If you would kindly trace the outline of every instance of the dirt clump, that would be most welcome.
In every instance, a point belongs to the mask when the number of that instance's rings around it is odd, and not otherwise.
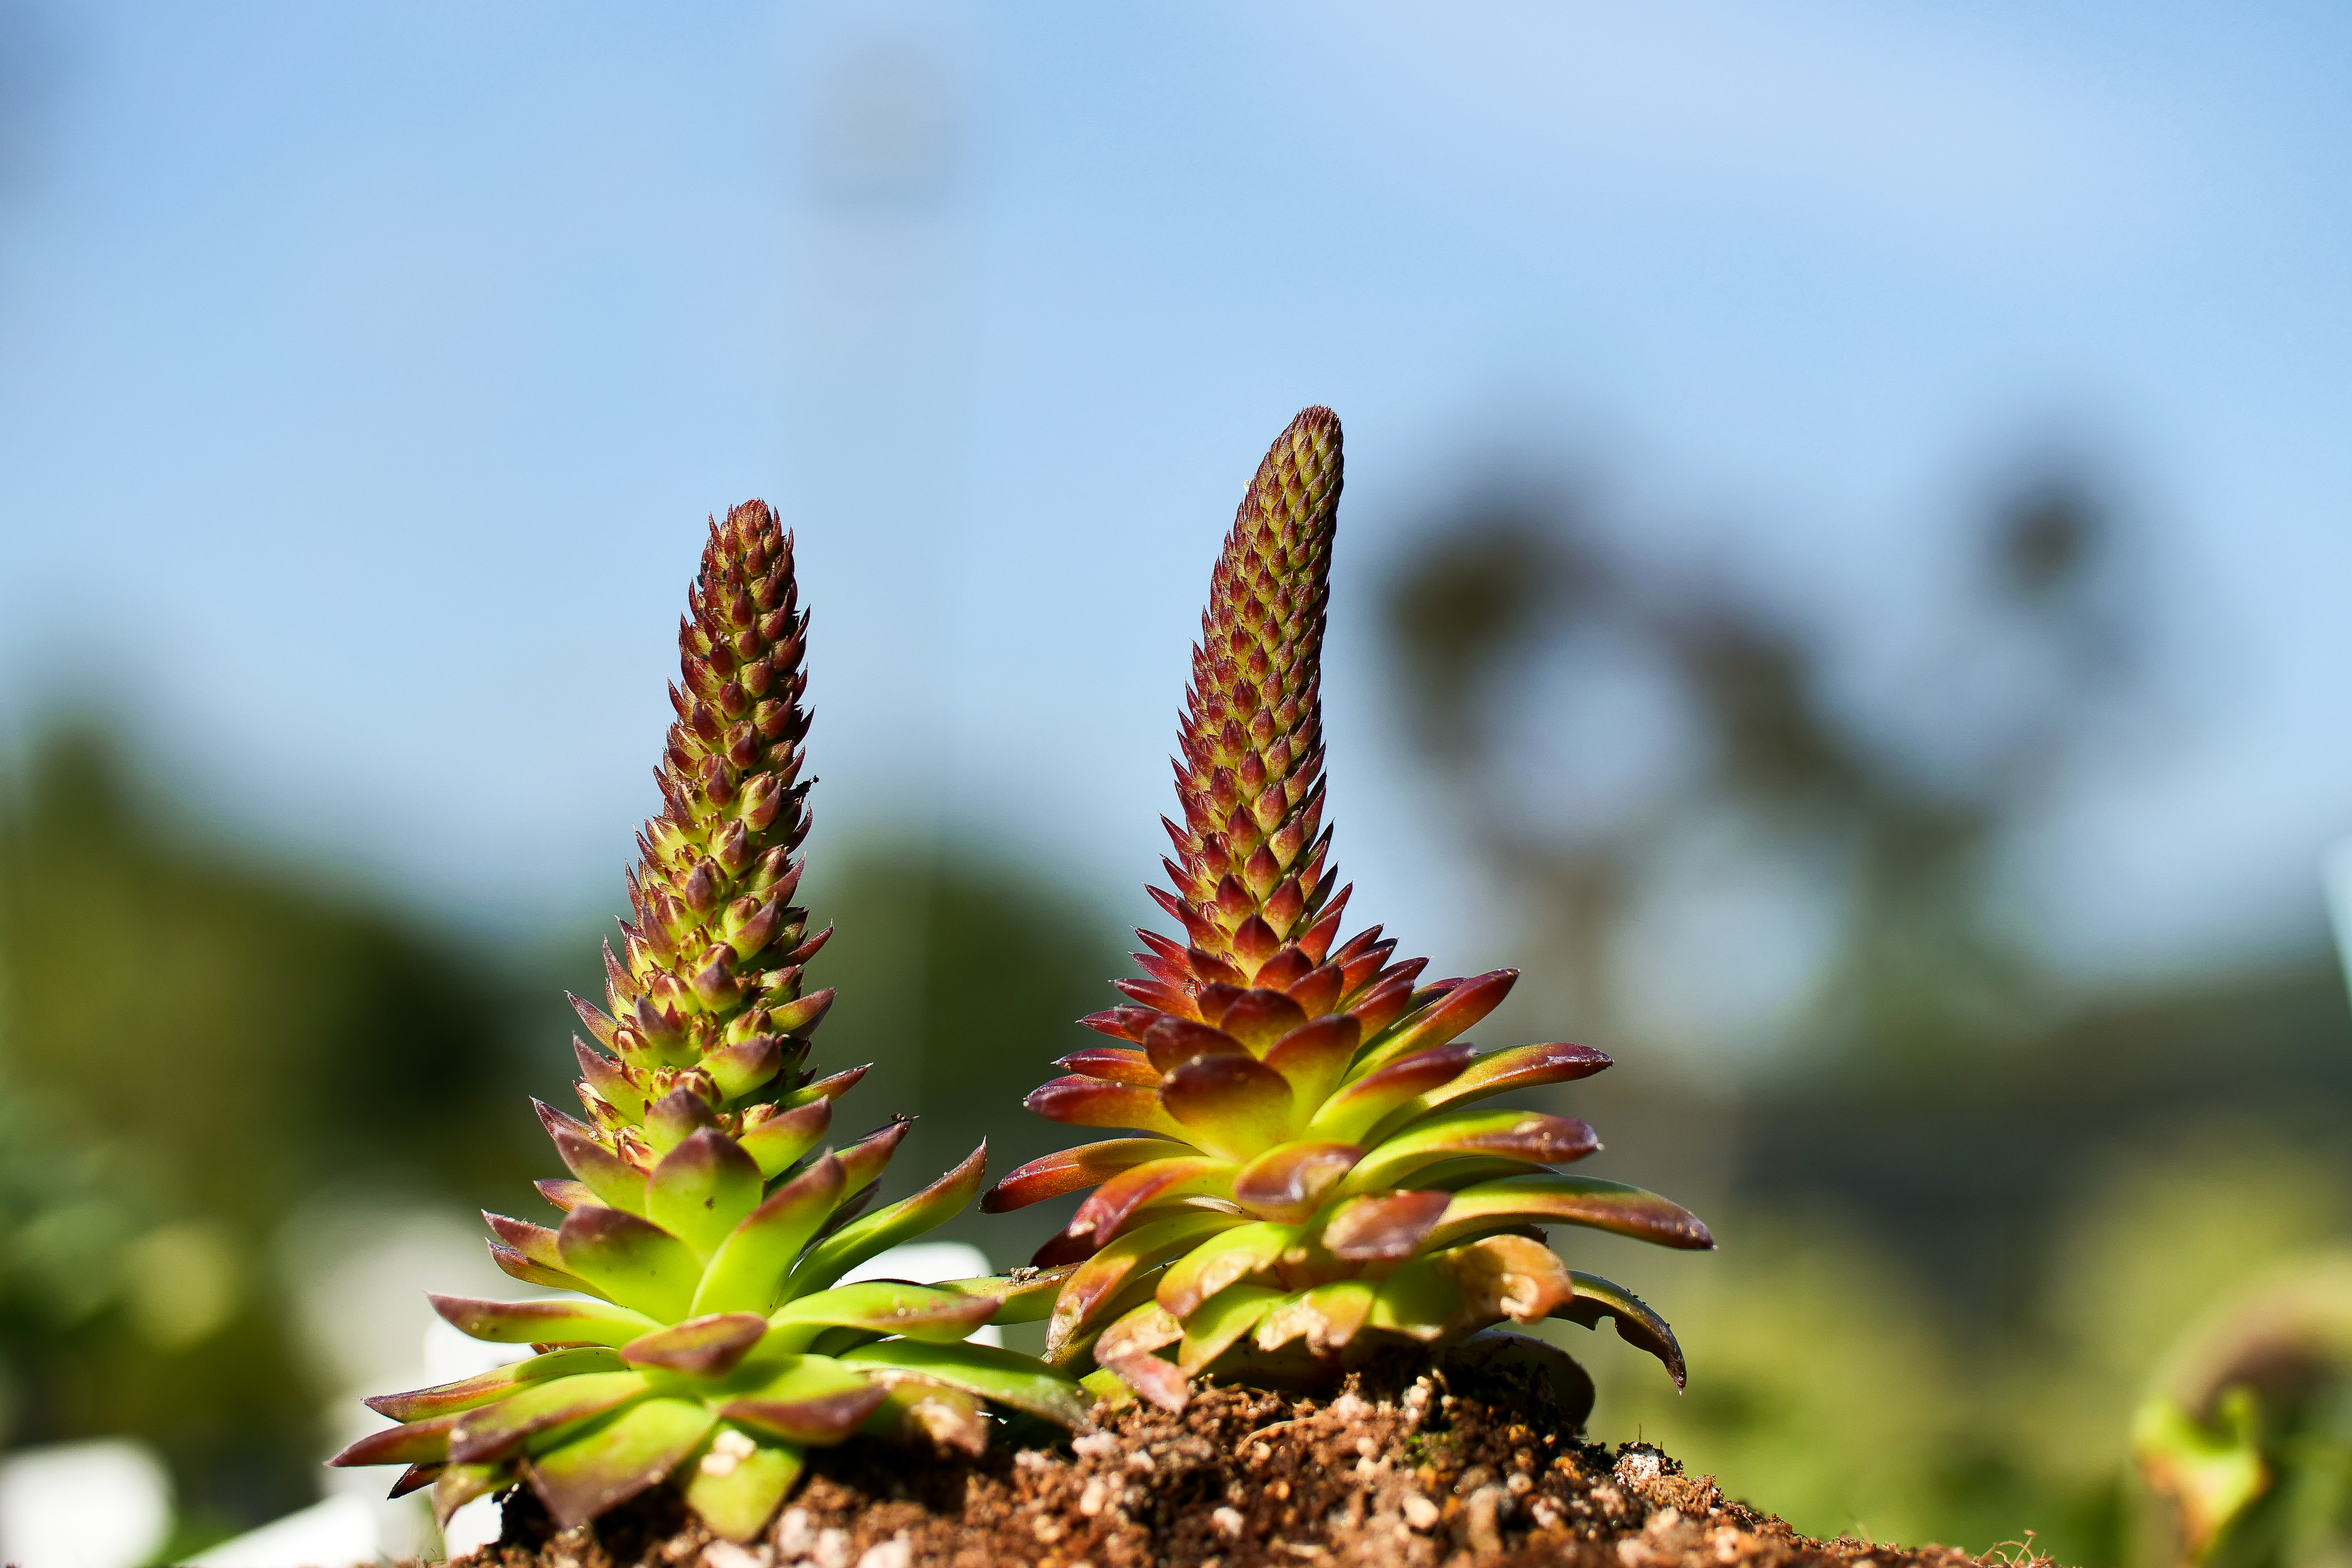
[[[1002,1442],[975,1460],[859,1442],[813,1453],[809,1477],[762,1540],[745,1547],[712,1539],[666,1490],[622,1507],[591,1525],[557,1532],[525,1490],[509,1498],[505,1537],[472,1560],[477,1568],[1511,1568],[1559,1564],[1586,1568],[1969,1568],[1982,1561],[1948,1547],[1906,1549],[1851,1540],[1814,1541],[1723,1493],[1653,1447],[1630,1443],[1613,1450],[1581,1440],[1542,1391],[1433,1373],[1382,1388],[1356,1376],[1329,1398],[1301,1398],[1242,1388],[1209,1388],[1179,1416],[1145,1404],[1099,1411],[1097,1429],[1038,1448]],[[2003,1568],[2041,1568],[2022,1558]]]

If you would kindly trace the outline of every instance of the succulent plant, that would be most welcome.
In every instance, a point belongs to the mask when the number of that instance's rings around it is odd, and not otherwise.
[[[1035,1260],[1056,1283],[1045,1357],[1111,1394],[1106,1373],[1153,1401],[1181,1410],[1195,1374],[1284,1380],[1328,1372],[1385,1343],[1438,1346],[1496,1323],[1561,1317],[1594,1327],[1604,1315],[1683,1381],[1682,1357],[1669,1326],[1626,1290],[1567,1266],[1542,1239],[1544,1225],[1585,1225],[1676,1248],[1711,1248],[1708,1230],[1684,1208],[1640,1188],[1553,1171],[1600,1146],[1584,1122],[1477,1103],[1501,1092],[1581,1079],[1612,1064],[1601,1052],[1574,1044],[1531,1044],[1481,1055],[1460,1037],[1505,999],[1515,970],[1419,984],[1425,960],[1391,961],[1397,943],[1376,925],[1340,938],[1349,888],[1335,891],[1325,810],[1319,670],[1343,454],[1337,416],[1310,407],[1281,433],[1251,481],[1212,578],[1174,767],[1181,821],[1162,820],[1174,846],[1166,889],[1149,890],[1183,939],[1139,929],[1142,977],[1116,982],[1129,1001],[1081,1021],[1116,1042],[1077,1051],[1025,1103],[1059,1123],[1140,1134],[1070,1148],[1010,1173],[982,1200],[992,1213],[1093,1188]]]
[[[394,1496],[430,1484],[440,1520],[470,1499],[525,1479],[561,1526],[580,1523],[652,1486],[670,1480],[715,1533],[740,1542],[757,1535],[797,1480],[806,1449],[864,1432],[924,1437],[972,1450],[986,1442],[988,1404],[1075,1425],[1090,1403],[1067,1375],[966,1337],[1042,1288],[991,1279],[933,1286],[887,1281],[835,1283],[851,1268],[953,1216],[981,1189],[986,1145],[912,1197],[869,1211],[881,1173],[910,1125],[903,1117],[838,1150],[827,1145],[837,1103],[865,1069],[818,1078],[803,1063],[833,993],[803,990],[803,968],[827,941],[793,902],[808,821],[803,768],[805,614],[797,608],[792,542],[765,504],[749,502],[712,527],[680,630],[683,684],[670,688],[677,715],[656,777],[666,805],[641,831],[620,955],[604,949],[610,1012],[572,998],[595,1045],[574,1039],[585,1120],[537,1107],[570,1176],[537,1184],[563,1217],[556,1228],[487,1213],[496,1263],[512,1277],[575,1295],[519,1301],[432,1297],[442,1317],[477,1339],[533,1345],[533,1356],[462,1382],[366,1401],[399,1424],[355,1442],[333,1464],[407,1464]]]

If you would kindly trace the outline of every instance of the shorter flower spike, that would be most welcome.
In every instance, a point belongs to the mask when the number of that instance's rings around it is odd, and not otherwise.
[[[394,1495],[430,1484],[440,1520],[474,1497],[528,1483],[560,1526],[576,1525],[655,1485],[672,1485],[714,1534],[737,1542],[758,1538],[804,1469],[804,1451],[865,1432],[966,1449],[989,1435],[989,1406],[1076,1424],[1086,1404],[1073,1377],[1034,1359],[963,1343],[983,1322],[1042,1317],[1053,1281],[974,1279],[948,1287],[835,1281],[856,1264],[953,1216],[982,1186],[982,1150],[915,1196],[862,1215],[910,1124],[899,1117],[858,1142],[831,1147],[835,1104],[866,1070],[816,1079],[806,1061],[834,992],[803,988],[804,968],[826,942],[793,899],[808,819],[803,766],[806,614],[798,608],[791,538],[756,501],[713,523],[681,628],[675,716],[656,775],[665,806],[641,831],[618,950],[605,949],[606,1009],[572,998],[588,1040],[573,1040],[583,1118],[541,1104],[538,1115],[570,1176],[538,1184],[562,1218],[554,1228],[488,1213],[492,1257],[509,1275],[570,1294],[522,1302],[435,1296],[440,1315],[473,1337],[539,1347],[536,1356],[490,1374],[368,1402],[398,1424],[360,1439],[332,1463],[406,1465]]]
[[[1128,1001],[1081,1020],[1113,1042],[1073,1053],[1026,1103],[1067,1124],[1149,1134],[1094,1142],[1024,1166],[982,1199],[992,1213],[1093,1188],[1034,1261],[1063,1270],[1048,1329],[1048,1359],[1081,1372],[1090,1361],[1146,1398],[1181,1410],[1192,1375],[1335,1373],[1383,1340],[1439,1346],[1499,1322],[1610,1318],[1682,1382],[1681,1354],[1664,1323],[1622,1289],[1572,1270],[1535,1237],[1547,1225],[1587,1226],[1681,1249],[1713,1246],[1698,1219],[1655,1194],[1554,1171],[1600,1148],[1591,1127],[1570,1117],[1480,1105],[1494,1094],[1582,1079],[1612,1063],[1587,1047],[1549,1042],[1482,1053],[1463,1037],[1500,1006],[1518,978],[1514,969],[1427,983],[1376,925],[1346,938],[1325,800],[1320,661],[1342,471],[1341,428],[1329,410],[1308,408],[1277,437],[1248,486],[1212,576],[1173,762],[1178,812],[1161,821],[1172,845],[1166,886],[1149,890],[1177,930],[1142,933],[1141,977],[1114,982]]]

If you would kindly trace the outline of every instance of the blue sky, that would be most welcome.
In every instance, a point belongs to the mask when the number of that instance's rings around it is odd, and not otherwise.
[[[1298,405],[1330,402],[1350,437],[1332,714],[1342,859],[1386,909],[1439,871],[1376,701],[1369,572],[1422,505],[1498,442],[1601,477],[1618,514],[1661,548],[1721,559],[1820,611],[1865,703],[1901,710],[1916,629],[1949,583],[1952,527],[2001,463],[2055,439],[2114,473],[2147,543],[2147,591],[2170,647],[2154,728],[2090,758],[2038,846],[2033,894],[2060,951],[2123,971],[2316,936],[2318,846],[2352,825],[2352,21],[2336,7],[1835,4],[980,5],[49,5],[34,16],[46,93],[22,183],[0,210],[0,722],[18,733],[60,699],[95,702],[137,724],[163,777],[201,808],[475,919],[525,922],[607,902],[648,785],[675,613],[703,513],[759,493],[797,523],[817,632],[819,817],[828,836],[929,818],[1125,890],[1150,872],[1169,732],[1208,561],[1257,453]]]

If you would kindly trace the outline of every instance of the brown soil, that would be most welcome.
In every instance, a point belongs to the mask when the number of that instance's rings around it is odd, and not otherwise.
[[[1984,1561],[1948,1547],[1908,1549],[1849,1540],[1817,1542],[1736,1500],[1651,1446],[1595,1447],[1559,1428],[1560,1411],[1529,1391],[1454,1374],[1370,1386],[1360,1377],[1327,1401],[1226,1387],[1203,1392],[1180,1417],[1146,1405],[1103,1412],[1099,1428],[1050,1448],[1001,1442],[976,1462],[858,1442],[813,1457],[810,1476],[763,1541],[748,1549],[712,1540],[667,1492],[623,1507],[590,1526],[556,1533],[526,1491],[509,1498],[505,1538],[473,1559],[477,1568],[1479,1568],[1560,1564],[1582,1568],[1971,1568]],[[2045,1568],[2022,1552],[1990,1560],[2000,1568]]]

